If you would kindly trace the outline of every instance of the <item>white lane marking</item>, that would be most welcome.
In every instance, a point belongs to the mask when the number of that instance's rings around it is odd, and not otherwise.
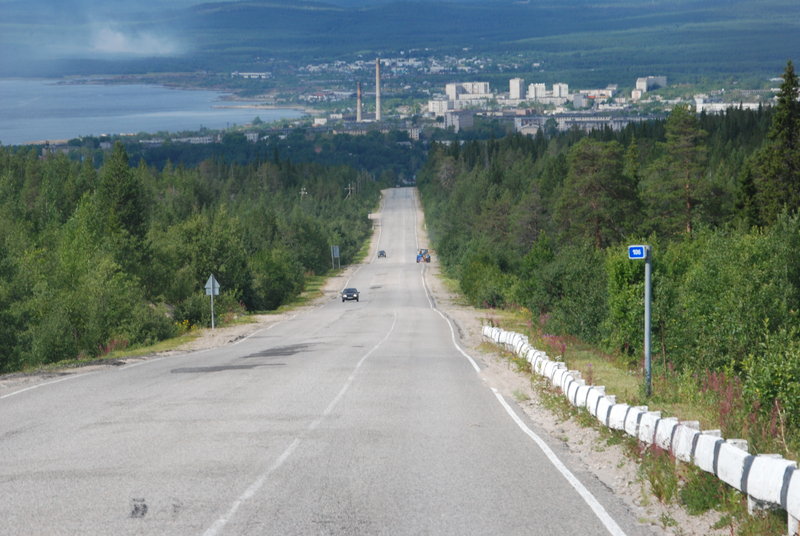
[[[626,536],[625,532],[621,529],[599,502],[571,472],[543,440],[529,428],[513,410],[496,388],[492,388],[494,394],[506,411],[523,432],[529,436],[539,447],[552,463],[579,494],[600,520],[611,535],[616,536]]]
[[[234,501],[228,511],[218,519],[204,532],[202,536],[216,536],[227,524],[236,513],[243,503],[255,496],[265,484],[272,473],[279,469],[295,451],[301,442],[305,433],[304,433],[294,439],[279,457]],[[325,409],[322,414],[307,426],[306,432],[315,430],[332,412],[352,385],[358,371],[366,360],[390,337],[396,326],[398,314],[394,313],[392,324],[385,336],[366,353],[362,357],[355,366],[342,388]]]
[[[441,316],[447,324],[450,330],[452,343],[457,350],[459,352],[467,359],[477,373],[480,373],[480,368],[474,359],[465,351],[461,348],[456,339],[455,332],[452,322],[449,318],[436,308],[433,302],[432,295],[426,282],[425,275],[427,268],[426,264],[423,263],[422,268],[420,271],[423,288],[430,307],[434,311]],[[418,246],[419,242],[417,229],[416,202],[414,206],[415,208],[415,240]]]
[[[10,393],[0,396],[0,399],[4,399],[26,392],[43,387],[48,386],[70,380],[83,377],[97,373],[97,371],[92,371],[94,372],[89,372],[66,377],[56,380],[35,385]]]
[[[229,510],[221,517],[214,522],[214,524],[205,531],[204,536],[210,536],[215,535],[226,526],[228,522],[236,513],[243,503],[253,497],[265,483],[270,474],[276,470],[293,454],[300,442],[300,438],[295,438],[292,442],[268,469],[254,481],[240,497],[236,499]]]
[[[562,474],[597,516],[612,536],[627,536],[598,501],[569,470],[544,441],[528,427],[515,413],[496,389],[492,388],[494,394],[517,425],[537,444],[557,470]],[[480,369],[474,359],[461,348],[457,342],[451,320],[434,306],[431,293],[425,280],[426,266],[422,266],[421,275],[422,282],[430,307],[444,319],[450,329],[453,345],[471,364],[476,372],[480,374]],[[417,236],[416,225],[415,226],[415,237]]]
[[[435,307],[425,279],[426,266],[422,267],[421,274],[422,283],[431,309],[441,316],[446,323],[450,330],[452,343],[458,352],[460,352],[469,362],[477,373],[480,373],[481,369],[473,358],[465,351],[461,348],[456,339],[455,331],[451,320],[439,310]]]

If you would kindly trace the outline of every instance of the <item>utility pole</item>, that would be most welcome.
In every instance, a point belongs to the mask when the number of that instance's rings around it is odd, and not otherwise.
[[[347,191],[346,199],[350,197],[354,190],[352,183],[348,183],[348,185],[346,189]]]

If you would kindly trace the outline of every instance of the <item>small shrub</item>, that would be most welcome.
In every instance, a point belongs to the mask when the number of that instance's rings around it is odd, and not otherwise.
[[[712,509],[717,509],[722,503],[727,486],[715,476],[700,469],[694,466],[688,466],[685,483],[679,493],[680,500],[690,515],[698,515]]]
[[[663,503],[667,504],[672,502],[677,497],[679,480],[675,467],[675,460],[669,452],[656,446],[652,446],[642,452],[640,463],[640,471],[643,477],[649,482],[652,493]]]

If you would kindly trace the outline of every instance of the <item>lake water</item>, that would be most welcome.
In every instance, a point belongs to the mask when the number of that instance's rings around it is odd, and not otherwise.
[[[257,116],[265,122],[302,117],[302,111],[291,109],[224,108],[231,103],[221,100],[224,95],[220,92],[171,89],[159,86],[137,84],[129,85],[66,84],[51,80],[0,79],[0,144],[15,145],[44,140],[61,140],[91,135],[131,133],[196,131],[201,128],[222,129],[233,125],[250,123]]]

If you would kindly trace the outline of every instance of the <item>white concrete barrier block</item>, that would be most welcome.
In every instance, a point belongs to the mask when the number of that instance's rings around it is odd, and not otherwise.
[[[578,398],[579,392],[581,387],[585,386],[585,380],[578,378],[575,381],[569,384],[567,390],[567,395],[568,399],[572,405],[578,407]]]
[[[658,423],[655,433],[655,444],[661,448],[670,451],[672,443],[673,435],[678,424],[678,419],[673,417],[668,418],[662,418]]]
[[[800,471],[794,469],[791,473],[787,487],[786,500],[785,508],[789,516],[790,529],[792,525],[792,518],[796,522],[800,517]],[[790,530],[790,534],[794,534],[791,530]]]
[[[789,536],[798,536],[800,533],[800,519],[790,514],[788,516],[788,532]]]
[[[684,421],[677,425],[673,441],[672,450],[674,456],[679,460],[688,463],[692,463],[692,448],[694,444],[695,436],[700,434],[699,427],[699,422],[695,421]]]
[[[549,361],[542,363],[541,370],[541,375],[548,378],[552,377],[552,372],[556,366],[556,362],[547,360]]]
[[[562,362],[557,362],[549,361],[545,367],[545,376],[555,385],[554,379],[555,375],[558,370],[566,369],[566,365]]]
[[[564,381],[564,377],[569,373],[568,369],[566,368],[557,368],[553,371],[552,382],[553,386],[561,388]]]
[[[694,449],[693,462],[696,466],[705,471],[710,473],[714,473],[714,467],[715,451],[717,443],[723,442],[720,430],[708,430],[700,433],[696,440],[696,444]]]
[[[781,504],[781,497],[787,470],[793,472],[797,466],[797,462],[770,455],[757,455],[753,461],[747,479],[747,495],[755,499],[775,504]]]
[[[639,424],[638,436],[639,440],[646,444],[650,445],[654,442],[656,427],[661,418],[661,414],[660,410],[655,412],[647,412],[643,414]]]
[[[597,415],[597,405],[599,404],[599,400],[605,396],[605,386],[595,386],[590,389],[586,402],[586,407],[590,414],[596,417]]]
[[[616,397],[613,395],[606,395],[598,400],[597,408],[595,414],[596,418],[603,424],[607,426],[608,422],[607,421],[610,411],[616,402]]]
[[[638,439],[639,427],[641,419],[648,411],[648,406],[635,406],[630,409],[625,418],[624,430],[629,435]]]
[[[580,375],[576,371],[572,371],[568,370],[566,374],[562,378],[561,387],[566,397],[567,397],[570,386],[580,379]]]
[[[630,405],[623,403],[613,405],[609,414],[608,423],[607,423],[610,428],[617,430],[624,430],[626,417],[630,409]]]
[[[577,391],[574,398],[574,405],[577,407],[587,407],[588,403],[588,398],[594,386],[584,384],[578,387]]]
[[[719,479],[738,490],[742,491],[745,466],[746,459],[750,456],[746,450],[739,448],[735,442],[727,441],[719,445],[716,464],[716,473]]]

